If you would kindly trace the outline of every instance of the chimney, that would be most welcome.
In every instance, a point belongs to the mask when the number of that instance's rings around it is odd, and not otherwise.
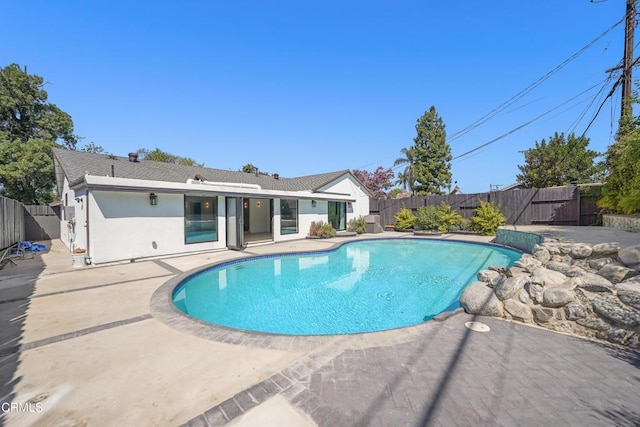
[[[273,178],[277,180],[279,179],[279,175],[278,173],[274,173],[273,176]]]
[[[255,176],[258,177],[259,175],[259,169],[257,168],[255,168]]]
[[[129,161],[132,162],[138,162],[138,154],[133,152],[129,152],[131,153],[128,153]]]

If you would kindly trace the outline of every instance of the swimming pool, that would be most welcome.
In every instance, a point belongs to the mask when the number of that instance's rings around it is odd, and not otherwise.
[[[281,334],[306,335],[345,334],[385,330],[421,323],[442,312],[458,308],[461,291],[475,279],[477,272],[489,266],[511,266],[522,255],[516,251],[491,245],[446,241],[402,238],[367,240],[347,243],[333,250],[323,252],[271,255],[219,264],[189,277],[178,285],[173,292],[173,302],[179,310],[203,321],[238,329]]]

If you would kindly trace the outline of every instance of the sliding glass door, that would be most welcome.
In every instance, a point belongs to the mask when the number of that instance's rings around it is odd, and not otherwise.
[[[339,231],[346,230],[346,202],[336,202],[328,201],[328,219],[331,224],[333,228]]]

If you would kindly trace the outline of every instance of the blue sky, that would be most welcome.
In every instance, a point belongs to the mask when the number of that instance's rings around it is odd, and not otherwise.
[[[268,172],[296,176],[346,169],[374,169],[379,165],[390,168],[403,147],[412,146],[416,119],[433,104],[445,122],[448,137],[460,131],[542,77],[623,18],[625,1],[545,0],[534,2],[488,0],[483,2],[387,1],[249,1],[229,2],[207,1],[38,1],[4,2],[0,66],[16,63],[45,78],[50,100],[72,116],[77,134],[119,156],[140,148],[158,148],[178,155],[192,157],[210,167],[236,170],[249,162]],[[464,193],[488,191],[490,184],[508,185],[516,181],[517,165],[523,163],[522,151],[556,132],[582,133],[613,82],[605,84],[606,69],[616,66],[622,57],[624,27],[620,25],[509,108],[463,136],[449,141],[455,157],[508,132],[585,91],[590,90],[528,126],[468,156],[453,160],[452,173]],[[602,152],[613,142],[621,98],[617,91],[587,134],[594,150]]]

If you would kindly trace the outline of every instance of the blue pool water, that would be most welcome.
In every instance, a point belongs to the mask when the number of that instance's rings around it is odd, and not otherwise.
[[[174,304],[182,311],[201,320],[233,328],[281,334],[309,335],[357,333],[391,329],[423,322],[442,312],[459,307],[459,295],[467,285],[475,280],[478,271],[489,266],[511,266],[521,256],[519,252],[495,246],[445,241],[410,239],[383,239],[348,243],[332,251],[309,254],[280,255],[256,258],[219,265],[190,277],[176,288],[173,295]]]

